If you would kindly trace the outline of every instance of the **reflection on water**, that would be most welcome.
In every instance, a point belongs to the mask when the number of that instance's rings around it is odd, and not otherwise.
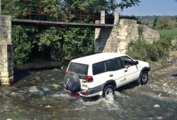
[[[154,91],[151,87],[153,85],[152,79],[154,79],[151,74],[148,84],[141,86],[137,85],[136,83],[132,83],[116,90],[114,100],[112,95],[108,101],[104,98],[95,97],[87,99],[85,98],[78,98],[71,96],[63,90],[63,81],[65,69],[59,69],[59,62],[55,61],[35,60],[34,61],[23,65],[14,66],[15,80],[16,82],[10,86],[0,86],[0,113],[1,119],[15,118],[20,118],[32,120],[36,119],[39,120],[78,120],[115,120],[119,119],[124,120],[130,119],[132,120],[169,119],[177,119],[176,111],[177,109],[177,100],[173,98],[166,96],[164,97],[157,94],[158,91]],[[156,74],[159,70],[157,71],[153,71],[153,74]],[[154,107],[154,105],[158,106],[160,107]],[[159,78],[154,78],[157,80]]]

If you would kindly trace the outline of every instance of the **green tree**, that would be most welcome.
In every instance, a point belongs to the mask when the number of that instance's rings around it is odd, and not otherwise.
[[[39,50],[43,52],[46,50],[50,50],[50,53],[54,53],[57,58],[63,65],[72,59],[78,57],[86,55],[93,53],[94,39],[94,29],[90,28],[67,28],[69,27],[61,28],[57,27],[31,26],[26,26],[16,25],[12,27],[12,35],[14,62],[21,64],[28,60],[32,52],[32,50],[36,45]],[[62,21],[67,21],[67,16],[66,18],[68,12],[67,5],[70,5],[68,9],[82,9],[83,15],[88,14],[92,15],[93,13],[85,13],[86,9],[88,10],[92,10],[90,7],[99,8],[96,10],[94,10],[94,15],[100,14],[100,9],[112,9],[119,8],[122,10],[125,8],[131,7],[137,5],[141,0],[121,0],[119,3],[115,0],[35,0],[36,2],[27,1],[19,0],[11,0],[10,3],[19,3],[17,4],[12,4],[2,3],[2,14],[9,14],[13,15],[12,18],[26,19],[30,19],[30,11],[31,7],[33,11],[40,11],[41,9],[41,14],[51,14],[47,16],[42,15],[42,16],[36,15],[40,12],[32,12],[36,14],[31,16],[31,19],[39,19],[40,16],[42,20],[52,20],[57,21],[57,12],[64,14],[58,18]],[[114,11],[106,10],[106,15],[113,15]],[[69,13],[70,15],[79,12],[79,11],[70,10]],[[75,16],[71,15],[74,16],[69,19],[73,22],[78,22],[78,19],[72,18]],[[92,22],[84,17],[83,21],[87,23]],[[9,0],[2,0],[2,2],[9,2]],[[3,8],[10,8],[14,10],[8,10]],[[67,6],[57,5],[63,4]],[[21,4],[27,4],[22,6]],[[19,9],[23,10],[25,11],[20,11]],[[40,3],[45,2],[47,3]],[[72,7],[77,6],[79,7]]]
[[[39,50],[42,51],[49,48],[51,50],[50,52],[55,54],[55,58],[57,58],[63,64],[67,64],[67,62],[74,58],[79,57],[90,54],[93,52],[94,42],[93,37],[94,39],[94,33],[93,29],[87,28],[65,28],[53,27],[49,27],[49,28],[38,35],[39,40],[38,42]]]
[[[13,25],[12,28],[12,36],[13,52],[13,59],[15,63],[20,64],[24,63],[25,61],[29,59],[29,54],[30,56],[31,51],[34,46],[33,44],[36,38],[35,34],[38,32],[38,31],[35,26],[27,26]]]
[[[158,18],[156,24],[155,29],[164,30],[173,30],[175,27],[172,21],[171,22],[171,17],[169,16],[162,16]]]
[[[126,8],[138,5],[139,2],[140,4],[140,0],[122,0],[119,2],[116,0],[64,0],[67,4],[72,5],[87,6],[97,8],[104,8],[111,9],[120,8],[122,11],[125,7]]]
[[[155,28],[158,17],[156,17],[153,22],[153,28]]]

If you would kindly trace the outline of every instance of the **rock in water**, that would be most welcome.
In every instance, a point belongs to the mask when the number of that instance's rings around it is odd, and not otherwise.
[[[161,106],[157,104],[156,104],[152,107],[157,108]]]

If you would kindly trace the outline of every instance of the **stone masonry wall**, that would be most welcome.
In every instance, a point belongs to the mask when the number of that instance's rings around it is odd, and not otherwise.
[[[13,55],[12,57],[13,50],[11,40],[11,16],[0,15],[0,80],[2,85],[8,85],[13,82]]]
[[[151,29],[144,25],[140,26],[135,20],[125,19],[120,19],[119,23],[112,28],[96,28],[95,31],[95,53],[108,52],[125,53],[126,53],[128,43],[132,40],[136,40],[135,41],[139,39],[138,27],[142,27],[142,40],[144,40],[150,43],[151,43],[160,39],[160,36],[158,32]],[[99,21],[96,21],[97,24],[99,24]]]

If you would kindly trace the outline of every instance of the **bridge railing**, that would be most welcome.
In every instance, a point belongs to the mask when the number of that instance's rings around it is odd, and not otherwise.
[[[35,20],[39,20],[39,22],[42,20],[46,20],[60,22],[77,22],[75,21],[82,23],[82,22],[91,23],[95,24],[94,23],[95,20],[99,20],[101,16],[100,15],[101,10],[111,11],[113,10],[107,9],[97,8],[85,7],[77,6],[67,5],[52,3],[43,2],[27,0],[21,0],[22,3],[15,2],[2,2],[2,15],[10,15],[13,17],[11,18],[26,19]],[[114,17],[112,16],[102,16],[106,19],[114,19]]]

